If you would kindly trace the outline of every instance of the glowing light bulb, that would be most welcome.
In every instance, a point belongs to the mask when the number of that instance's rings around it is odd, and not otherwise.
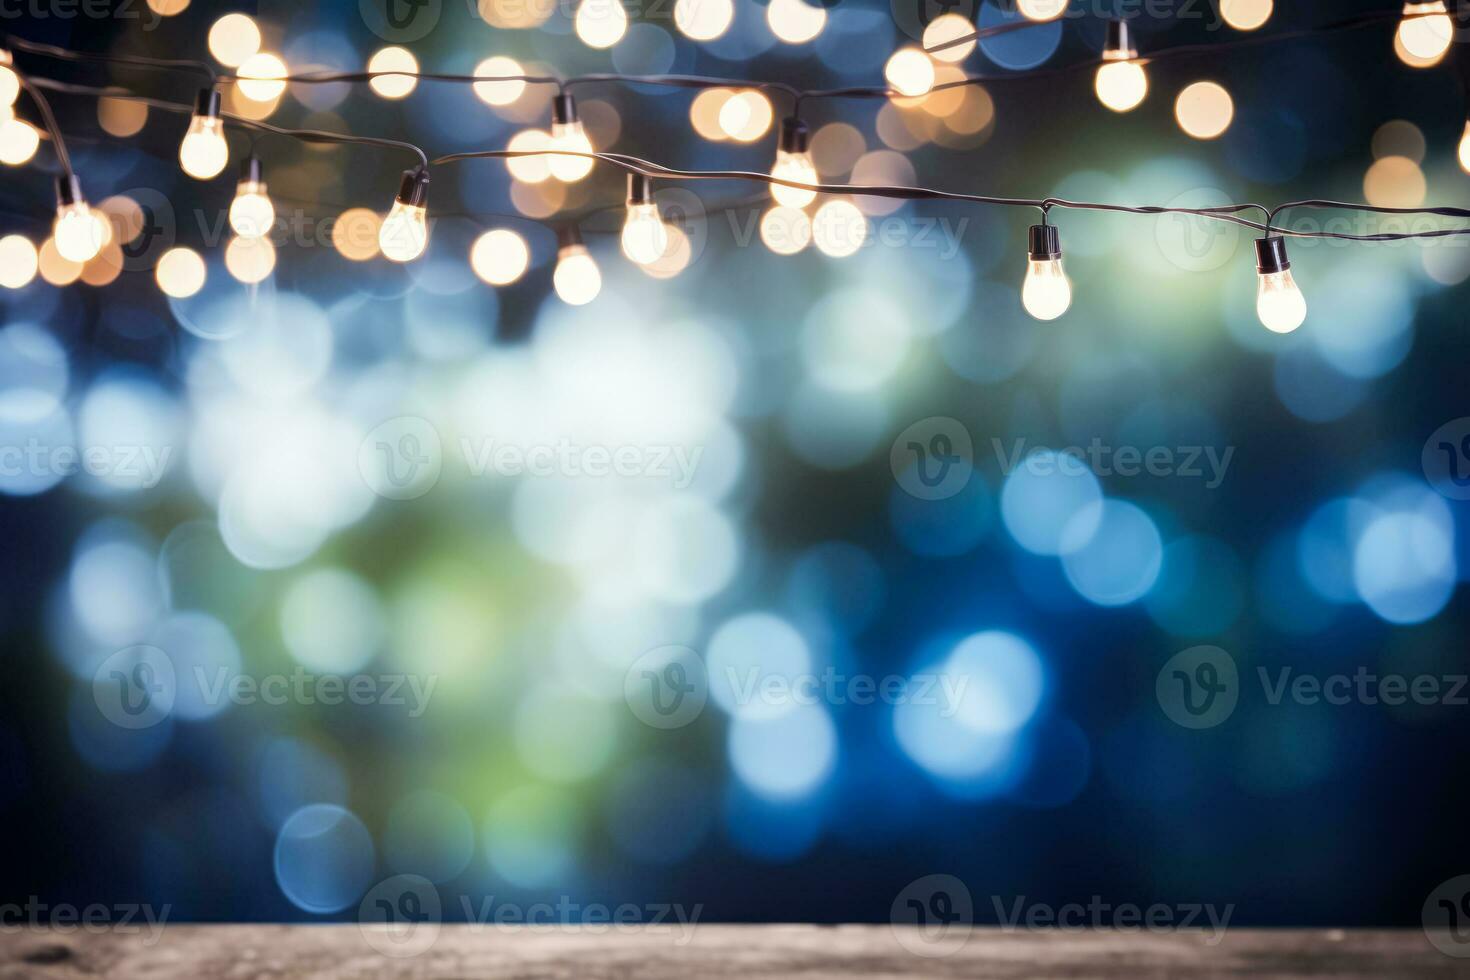
[[[1241,31],[1251,31],[1263,26],[1273,13],[1274,0],[1221,0],[1220,7],[1221,16],[1230,27]]]
[[[822,6],[809,4],[801,0],[771,0],[767,7],[767,19],[768,25],[777,38],[784,43],[796,45],[810,42],[822,32],[827,18],[826,10]]]
[[[577,114],[575,100],[571,95],[562,94],[555,97],[553,103],[553,119],[547,149],[572,153],[589,154],[593,152],[593,147]],[[569,183],[581,180],[591,172],[594,162],[592,158],[584,156],[552,155],[547,159],[551,176],[561,181]]]
[[[12,116],[0,123],[0,163],[12,166],[23,165],[31,160],[39,147],[39,132],[28,123]]]
[[[287,69],[285,63],[279,56],[268,52],[256,52],[245,59],[237,69],[237,87],[240,95],[254,102],[270,103],[285,92]]]
[[[1063,269],[1059,233],[1055,226],[1043,224],[1031,227],[1027,271],[1022,290],[1022,302],[1028,313],[1038,320],[1049,321],[1060,317],[1070,306],[1072,295],[1071,284]]]
[[[194,295],[202,289],[206,280],[206,266],[201,256],[192,249],[185,247],[174,247],[165,252],[160,258],[155,269],[155,278],[160,288],[166,295],[178,299],[183,299]]]
[[[59,175],[56,180],[58,205],[56,218],[53,228],[53,237],[57,251],[62,258],[74,263],[87,263],[99,253],[108,236],[109,230],[104,220],[92,212],[82,194],[77,176]]]
[[[1458,157],[1461,168],[1468,174],[1470,174],[1470,121],[1467,121],[1466,127],[1458,148]]]
[[[1132,43],[1130,30],[1126,22],[1119,20],[1109,21],[1107,42],[1103,55],[1104,64],[1098,68],[1095,79],[1095,90],[1100,101],[1108,108],[1116,112],[1127,112],[1138,106],[1146,96],[1148,88],[1147,76],[1137,60],[1137,53]]]
[[[734,7],[732,0],[676,0],[673,11],[674,22],[683,35],[698,41],[715,40],[727,31],[733,19]]]
[[[553,275],[553,285],[559,297],[570,305],[580,306],[589,303],[599,294],[601,287],[600,271],[574,228],[563,232],[563,242],[559,252],[558,263]]]
[[[783,122],[775,161],[771,171],[772,177],[814,185],[820,182],[814,162],[809,151],[809,130],[805,123],[795,117],[788,117]],[[815,199],[816,191],[779,184],[771,184],[771,195],[777,203],[792,208],[803,208]]]
[[[267,194],[267,188],[262,178],[262,165],[258,157],[250,156],[244,163],[236,194],[229,211],[230,225],[241,238],[256,238],[266,235],[274,224],[275,214],[273,205]]]
[[[508,57],[494,56],[482,61],[475,67],[474,74],[478,77],[511,77],[509,81],[478,81],[473,83],[472,88],[478,98],[491,106],[507,106],[518,100],[526,88],[526,82],[512,77],[527,74],[518,62]]]
[[[1433,2],[1406,3],[1396,36],[1397,44],[1401,60],[1413,67],[1426,67],[1439,62],[1448,50],[1453,39],[1453,25],[1443,0],[1433,0]],[[1411,57],[1404,57],[1405,52]]]
[[[813,229],[811,221],[803,210],[779,205],[765,212],[760,223],[760,234],[763,244],[776,255],[791,255],[800,252],[813,240]]]
[[[221,17],[212,25],[208,33],[207,42],[210,51],[221,64],[233,67],[238,66],[258,51],[262,40],[258,26],[248,15],[232,12]]]
[[[1257,314],[1263,326],[1276,333],[1289,333],[1297,329],[1304,322],[1307,312],[1306,302],[1291,273],[1284,238],[1280,236],[1269,236],[1256,241],[1257,265],[1259,280],[1257,299]]]
[[[230,241],[225,250],[224,260],[227,271],[238,281],[247,284],[256,284],[266,279],[274,269],[276,262],[276,249],[269,239],[262,237],[236,237]]]
[[[492,285],[505,285],[515,282],[522,276],[529,264],[530,254],[524,238],[515,232],[504,229],[493,229],[480,236],[472,246],[470,256],[471,267],[479,278]]]
[[[186,174],[197,179],[211,179],[221,172],[228,161],[228,145],[223,134],[223,123],[220,117],[220,94],[212,88],[199,91],[192,120],[180,145],[179,154],[181,165]]]
[[[922,37],[922,46],[935,60],[952,63],[964,61],[977,45],[975,25],[964,15],[952,12],[939,15],[925,27]],[[950,42],[958,42],[938,50],[933,49]]]
[[[35,246],[30,240],[19,234],[11,234],[0,239],[0,287],[11,289],[19,289],[31,282],[37,273],[39,266],[38,252]]]
[[[1062,15],[1066,9],[1068,0],[1017,0],[1017,8],[1021,14],[1029,20],[1041,22],[1052,20]]]
[[[379,50],[370,59],[367,66],[367,72],[376,76],[369,80],[369,86],[378,95],[387,99],[401,99],[412,93],[417,86],[419,66],[412,53],[402,47],[390,46]]]
[[[582,0],[574,17],[574,28],[577,35],[588,46],[600,49],[611,47],[623,38],[629,22],[621,0]]]
[[[662,258],[669,246],[668,232],[658,213],[657,206],[653,199],[651,179],[640,174],[629,174],[628,180],[627,213],[620,241],[623,253],[630,260],[639,265],[650,265]]]
[[[380,250],[385,257],[394,262],[408,262],[420,256],[426,248],[428,233],[426,211],[426,204],[429,176],[421,167],[403,173],[399,191],[394,203],[379,229],[378,241]]]
[[[916,47],[905,47],[894,53],[885,65],[885,77],[891,87],[903,96],[916,97],[927,94],[935,83],[935,71],[933,63],[929,56]]]
[[[12,58],[8,50],[0,49],[0,107],[7,107],[13,105],[17,100],[20,89],[19,78],[11,66]]]

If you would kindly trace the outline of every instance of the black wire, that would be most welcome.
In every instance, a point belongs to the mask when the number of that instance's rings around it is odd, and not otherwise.
[[[45,80],[34,80],[16,70],[16,77],[35,105],[51,138],[58,161],[68,180],[75,176],[68,151],[60,129],[48,101],[40,90]]]
[[[10,35],[3,35],[5,47],[24,52],[61,60],[112,64],[143,70],[166,71],[185,71],[201,73],[209,78],[211,85],[218,79],[214,68],[206,62],[186,59],[165,59],[108,53],[83,52],[30,41]]]

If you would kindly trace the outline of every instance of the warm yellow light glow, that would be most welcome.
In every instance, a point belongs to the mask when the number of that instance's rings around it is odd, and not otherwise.
[[[39,146],[39,132],[25,121],[11,117],[0,122],[0,163],[12,166],[23,165],[33,158]]]
[[[927,25],[922,36],[922,45],[932,58],[942,62],[955,63],[963,61],[975,49],[977,42],[973,37],[969,40],[938,51],[932,51],[934,47],[959,38],[971,36],[975,33],[975,25],[966,17],[956,13],[945,13],[936,18]]]
[[[236,72],[238,79],[237,88],[241,95],[254,102],[271,102],[285,92],[286,83],[282,80],[288,73],[285,63],[279,56],[268,52],[257,52],[241,63]]]
[[[408,262],[420,256],[426,248],[428,234],[426,208],[395,201],[379,230],[378,241],[379,249],[387,259],[397,262]]]
[[[1257,310],[1260,321],[1268,329],[1276,333],[1288,333],[1294,331],[1304,322],[1307,312],[1305,300],[1289,269],[1281,272],[1259,275]]]
[[[1178,123],[1189,136],[1202,140],[1216,139],[1229,128],[1234,115],[1233,101],[1227,91],[1216,82],[1202,81],[1191,84],[1182,91],[1176,101],[1175,112]]]
[[[96,256],[110,236],[110,228],[105,219],[94,213],[85,202],[80,200],[59,207],[53,229],[53,236],[58,253],[69,262],[84,263]]]
[[[472,84],[475,95],[487,104],[494,106],[505,106],[515,102],[523,93],[526,87],[526,82],[518,80],[508,81],[479,81]],[[521,65],[512,58],[496,56],[484,60],[477,65],[474,71],[475,76],[514,76],[526,74]]]
[[[190,0],[147,0],[148,7],[155,13],[162,17],[174,16],[186,10],[190,4]]]
[[[0,107],[7,107],[12,105],[17,101],[20,89],[19,78],[11,66],[12,60],[10,53],[4,49],[0,49]]]
[[[766,211],[760,223],[760,234],[763,244],[774,253],[780,255],[791,255],[802,251],[811,241],[813,236],[812,223],[804,211],[798,208],[777,205]]]
[[[734,9],[732,0],[675,0],[673,12],[675,24],[684,35],[694,40],[707,41],[718,38],[727,31],[733,19]]]
[[[640,270],[654,279],[668,279],[674,277],[689,265],[693,256],[692,247],[687,235],[677,226],[671,224],[665,226],[667,244],[661,256],[653,262],[640,265]]]
[[[1072,297],[1071,284],[1064,271],[1061,258],[1051,259],[1028,259],[1028,267],[1022,290],[1022,302],[1028,313],[1036,319],[1044,321],[1054,320],[1064,314],[1070,305]]]
[[[17,233],[0,238],[0,287],[15,289],[22,288],[33,280],[38,270],[39,260],[37,251],[33,243],[27,238]]]
[[[801,0],[771,0],[767,7],[767,18],[768,26],[780,41],[790,44],[803,44],[815,39],[824,28],[827,16],[824,7],[809,4]]]
[[[601,49],[611,47],[623,38],[629,21],[621,0],[582,0],[574,16],[574,29],[579,38],[590,47]]]
[[[1448,50],[1453,39],[1453,25],[1443,0],[1424,3],[1406,3],[1396,35],[1397,46],[1401,53],[1401,60],[1414,67],[1424,67],[1438,62]],[[1403,58],[1402,53],[1407,53],[1411,58]]]
[[[206,278],[206,267],[202,257],[191,248],[179,246],[170,249],[161,256],[155,270],[155,278],[161,290],[170,297],[181,299],[195,295],[203,288]]]
[[[366,261],[378,255],[378,238],[382,221],[377,213],[368,208],[351,208],[340,214],[332,226],[332,243],[338,252],[351,261]]]
[[[1143,67],[1134,60],[1112,60],[1098,67],[1095,79],[1095,90],[1100,101],[1107,107],[1116,112],[1127,112],[1138,106],[1147,95],[1148,81]]]
[[[264,183],[246,180],[237,184],[237,193],[230,206],[229,217],[231,226],[240,238],[252,238],[264,236],[270,231],[275,219],[275,211]]]
[[[370,59],[367,66],[368,73],[400,72],[407,73],[416,73],[420,70],[417,61],[409,51],[401,47],[391,46],[379,50]],[[387,99],[401,99],[413,92],[418,80],[414,74],[383,74],[370,80],[369,85],[376,94]]]
[[[828,256],[841,258],[852,255],[860,249],[867,238],[868,230],[866,215],[854,204],[847,199],[833,199],[823,204],[812,218],[812,237],[818,249]]]
[[[888,84],[901,95],[915,97],[928,93],[933,86],[935,78],[934,64],[928,55],[916,48],[908,47],[895,52],[886,63],[884,73]]]
[[[1427,195],[1427,180],[1422,170],[1414,160],[1400,156],[1386,156],[1374,162],[1365,174],[1363,189],[1365,200],[1374,207],[1408,208],[1418,208],[1423,206]]]
[[[1221,0],[1220,5],[1221,16],[1230,27],[1243,31],[1251,31],[1263,26],[1273,13],[1274,0]]]
[[[538,184],[551,178],[550,157],[539,152],[550,148],[551,141],[549,134],[542,130],[532,129],[518,132],[507,144],[507,150],[527,153],[532,155],[506,158],[506,166],[512,177],[519,181],[530,184]]]
[[[820,181],[810,152],[789,152],[778,150],[771,173],[773,177],[809,184],[816,184]],[[777,203],[792,208],[803,208],[815,199],[816,191],[772,183],[770,192]]]
[[[580,119],[565,123],[553,122],[548,145],[551,150],[584,154],[593,153],[593,147]],[[593,169],[594,159],[588,156],[563,155],[559,154],[546,157],[551,176],[561,181],[569,183],[578,181],[586,177]]]
[[[186,174],[197,179],[211,179],[219,174],[228,162],[228,145],[224,137],[222,120],[217,117],[194,115],[180,145],[179,156],[182,168]]]
[[[237,280],[246,284],[256,284],[266,279],[274,269],[276,262],[276,249],[267,237],[236,237],[226,246],[224,258],[226,269]]]
[[[148,108],[147,104],[112,98],[99,98],[97,106],[98,123],[107,134],[120,138],[127,138],[135,135],[143,129],[148,117]]]
[[[209,50],[220,63],[230,67],[237,67],[259,50],[262,38],[258,27],[252,18],[242,13],[231,13],[219,18],[210,28],[207,41]]]
[[[774,112],[770,101],[763,93],[753,90],[744,90],[732,94],[719,108],[718,125],[725,136],[738,142],[753,142],[761,138],[769,129],[774,118]]]
[[[520,279],[529,265],[530,253],[524,238],[515,232],[504,229],[493,229],[479,236],[471,247],[470,260],[472,269],[481,280],[492,285],[507,285]]]
[[[84,269],[84,263],[70,261],[61,256],[57,248],[54,238],[48,238],[38,251],[38,271],[41,278],[52,286],[65,286],[77,281]]]
[[[1020,13],[1029,20],[1041,22],[1052,20],[1062,15],[1066,9],[1068,0],[1017,0],[1017,8]]]
[[[570,305],[578,306],[587,304],[596,298],[601,288],[601,277],[599,268],[583,245],[568,245],[561,248],[553,278],[553,285],[559,297]]]
[[[1458,155],[1459,163],[1463,171],[1470,175],[1470,121],[1467,121],[1466,128],[1459,144],[1458,151]]]
[[[620,240],[622,251],[629,260],[641,266],[656,262],[663,256],[669,245],[668,233],[654,203],[629,204]]]

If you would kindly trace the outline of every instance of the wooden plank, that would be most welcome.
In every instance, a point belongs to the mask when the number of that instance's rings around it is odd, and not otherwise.
[[[445,978],[574,977],[578,978],[799,977],[803,980],[905,977],[1073,977],[1254,976],[1303,977],[1470,976],[1470,959],[1454,959],[1432,948],[1421,931],[1231,930],[1214,946],[1206,933],[1035,932],[977,929],[951,956],[922,956],[905,949],[890,926],[698,925],[688,934],[654,931],[590,934],[565,927],[506,929],[468,925],[431,926],[413,942],[433,941],[418,955],[395,957],[379,952],[361,928],[351,925],[170,925],[159,934],[10,931],[0,937],[0,978],[117,978],[131,980],[246,978],[361,980],[380,977]],[[384,934],[370,937],[384,946]]]

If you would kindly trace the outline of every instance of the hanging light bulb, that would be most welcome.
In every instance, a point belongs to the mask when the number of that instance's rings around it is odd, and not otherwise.
[[[814,185],[820,181],[809,148],[809,129],[803,121],[793,116],[783,120],[775,161],[770,173],[772,177]],[[778,204],[794,208],[803,208],[815,199],[816,191],[779,184],[771,184],[772,196]]]
[[[243,163],[236,194],[229,211],[230,223],[236,234],[243,238],[256,238],[266,235],[274,224],[275,214],[273,205],[267,194],[267,188],[263,178],[262,164],[258,157],[251,155]]]
[[[1124,20],[1111,20],[1108,25],[1107,41],[1102,57],[1104,62],[1096,71],[1095,88],[1099,100],[1108,108],[1116,112],[1127,112],[1138,106],[1146,96],[1148,88],[1147,76],[1137,59],[1138,55],[1132,41],[1130,28]]]
[[[58,203],[57,215],[53,228],[53,236],[57,251],[63,258],[75,263],[86,263],[98,254],[107,238],[105,221],[91,211],[82,193],[79,180],[75,175],[60,175],[55,179]]]
[[[653,195],[651,179],[641,174],[628,174],[627,209],[626,219],[621,235],[621,248],[627,258],[640,266],[653,264],[663,257],[669,246],[668,230],[661,219]]]
[[[1470,121],[1467,121],[1466,127],[1458,148],[1458,155],[1459,163],[1463,171],[1470,175]]]
[[[422,166],[403,173],[399,190],[394,203],[379,229],[379,247],[385,257],[394,262],[408,262],[420,256],[426,248],[428,233],[426,214],[426,202],[430,176]]]
[[[1433,2],[1409,2],[1405,4],[1401,20],[1396,33],[1397,49],[1401,60],[1412,67],[1427,67],[1438,63],[1448,50],[1453,38],[1453,24],[1443,0],[1433,0]]]
[[[559,232],[560,246],[557,265],[553,275],[553,285],[559,297],[570,305],[579,306],[591,302],[601,290],[601,276],[597,265],[588,252],[576,226],[566,226]]]
[[[1307,312],[1306,302],[1291,273],[1284,238],[1278,235],[1269,235],[1256,241],[1257,264],[1259,279],[1257,302],[1257,313],[1262,324],[1271,331],[1284,334],[1294,331],[1304,322]]]
[[[553,118],[548,149],[587,154],[593,153],[593,147],[578,116],[574,97],[564,93],[553,97]],[[589,157],[577,156],[551,155],[549,159],[549,167],[552,176],[558,180],[569,183],[579,181],[588,175],[592,169],[594,161]]]
[[[5,49],[0,49],[0,107],[7,107],[13,105],[18,99],[20,88],[19,78],[12,66],[12,57],[9,51]]]
[[[1071,285],[1063,269],[1059,233],[1057,227],[1047,224],[1030,227],[1028,267],[1022,290],[1022,301],[1027,312],[1038,320],[1049,321],[1060,317],[1070,306],[1072,295]]]
[[[211,179],[221,172],[228,161],[228,146],[223,134],[223,124],[220,114],[221,97],[218,91],[211,88],[200,90],[196,99],[195,111],[180,147],[179,154],[181,165],[186,174],[197,179]]]

